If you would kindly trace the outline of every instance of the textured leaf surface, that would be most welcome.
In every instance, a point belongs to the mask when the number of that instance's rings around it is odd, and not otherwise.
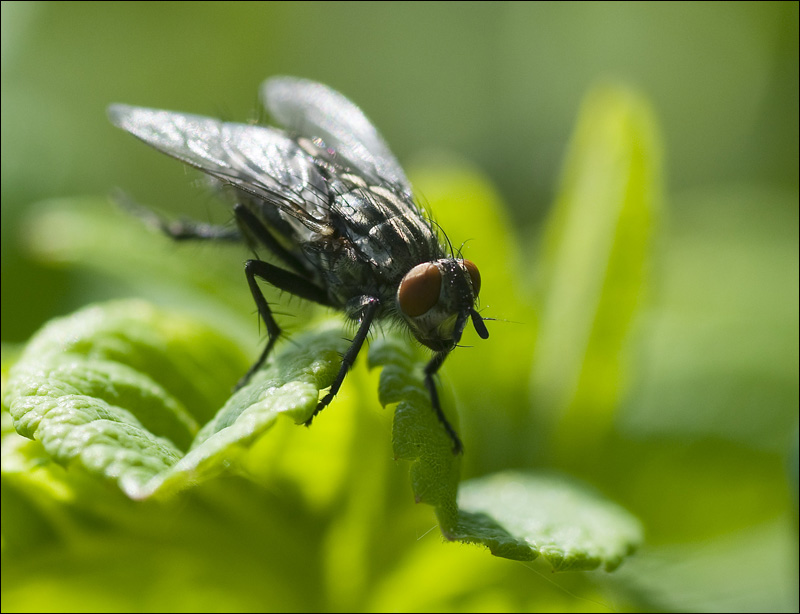
[[[90,307],[52,322],[34,337],[9,375],[4,400],[21,435],[38,440],[46,454],[57,462],[116,482],[128,498],[139,499],[170,493],[220,473],[240,458],[284,414],[295,423],[303,423],[315,409],[321,390],[330,385],[347,344],[338,328],[299,336],[245,387],[238,391],[215,413],[188,392],[191,388],[227,389],[246,366],[237,349],[208,328],[179,316],[164,313],[139,300]],[[396,404],[392,441],[396,458],[411,461],[411,483],[416,500],[433,506],[445,538],[484,546],[497,556],[518,560],[532,560],[542,553],[556,570],[615,568],[640,540],[638,524],[623,511],[565,480],[504,473],[465,484],[457,505],[461,456],[452,453],[452,443],[431,407],[421,372],[425,362],[416,359],[410,346],[393,338],[373,342],[370,363],[383,365],[378,393],[382,404]]]
[[[379,390],[382,404],[397,403],[393,434],[394,451],[397,458],[411,461],[412,486],[416,501],[434,505],[443,535],[448,539],[485,546],[496,556],[517,560],[532,560],[542,553],[556,571],[594,569],[601,566],[610,571],[617,567],[639,544],[642,536],[638,521],[621,508],[567,478],[519,473],[501,473],[458,485],[461,457],[452,455],[451,442],[434,413],[422,379],[422,363],[416,362],[407,347],[391,340],[375,342],[369,356],[371,364],[384,364]]]
[[[259,373],[249,385],[235,393],[210,421],[219,391],[229,389],[247,365],[237,348],[204,326],[181,317],[164,313],[141,301],[125,301],[86,308],[69,317],[54,320],[35,336],[11,371],[4,400],[21,435],[39,440],[48,454],[61,465],[78,465],[87,471],[116,481],[127,495],[138,500],[218,472],[236,456],[237,449],[252,442],[272,426],[278,415],[286,414],[296,422],[303,422],[316,406],[319,390],[328,386],[340,360],[336,349],[342,341],[330,333],[308,336],[288,349],[272,367]]]
[[[527,544],[533,558],[538,554],[544,555],[555,571],[590,570],[602,566],[608,571],[615,569],[625,557],[631,554],[642,541],[642,529],[638,521],[626,511],[583,486],[562,476],[517,472],[504,472],[462,483],[459,495],[459,505],[475,517],[490,516],[505,533],[495,538],[503,550],[520,542]],[[479,525],[476,530],[484,532],[485,527]]]

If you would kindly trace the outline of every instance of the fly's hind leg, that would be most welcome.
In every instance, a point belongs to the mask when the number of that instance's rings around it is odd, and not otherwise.
[[[168,221],[164,220],[159,227],[163,232],[173,239],[178,241],[187,240],[205,240],[235,242],[240,242],[242,237],[238,229],[181,219],[181,220]]]
[[[113,200],[122,208],[138,218],[148,226],[166,235],[176,241],[193,240],[207,240],[216,241],[239,242],[244,238],[238,228],[216,225],[183,219],[177,220],[170,220],[164,216],[139,203],[122,191],[116,191],[113,196]]]

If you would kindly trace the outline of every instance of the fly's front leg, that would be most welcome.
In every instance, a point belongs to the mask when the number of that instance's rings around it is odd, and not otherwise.
[[[266,281],[279,289],[308,300],[325,305],[331,305],[326,292],[306,279],[269,263],[258,260],[248,260],[245,264],[245,275],[259,314],[266,326],[268,334],[268,341],[259,358],[237,384],[236,389],[240,388],[246,384],[254,373],[262,367],[282,331],[274,318],[267,302],[256,279],[257,277]]]
[[[351,345],[343,357],[339,372],[331,385],[329,392],[318,404],[315,410],[311,416],[305,423],[306,427],[310,425],[316,415],[330,403],[338,392],[349,370],[353,365],[360,350],[368,334],[371,325],[380,307],[380,300],[374,297],[361,297],[365,304],[362,308],[359,327],[352,341]]]
[[[430,394],[432,406],[437,416],[453,443],[453,453],[458,454],[463,452],[463,445],[455,429],[445,415],[441,407],[434,377],[446,358],[449,354],[450,350],[439,352],[438,351],[424,369],[425,377],[425,384]]]

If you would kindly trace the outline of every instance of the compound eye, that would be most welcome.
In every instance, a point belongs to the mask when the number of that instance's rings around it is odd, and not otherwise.
[[[480,274],[476,265],[471,261],[467,260],[463,260],[463,264],[467,271],[471,279],[472,285],[474,291],[474,295],[476,298],[479,294],[481,285],[481,279]]]
[[[416,317],[425,313],[437,304],[440,295],[442,280],[441,274],[437,266],[432,263],[423,263],[412,268],[404,277],[398,289],[397,298],[401,310],[406,316]]]

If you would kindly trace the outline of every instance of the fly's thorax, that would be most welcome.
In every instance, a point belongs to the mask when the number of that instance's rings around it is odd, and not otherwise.
[[[416,265],[403,277],[396,294],[397,310],[408,324],[417,340],[435,351],[442,351],[450,349],[458,342],[469,315],[474,311],[474,306],[480,290],[480,275],[475,264],[468,260],[449,258],[444,258]]]
[[[397,284],[404,274],[417,263],[434,259],[444,254],[431,224],[416,205],[403,194],[381,186],[358,187],[349,181],[351,189],[335,195],[331,208],[331,219],[340,236],[347,241],[357,255],[358,260],[368,266],[377,280],[389,284]]]

